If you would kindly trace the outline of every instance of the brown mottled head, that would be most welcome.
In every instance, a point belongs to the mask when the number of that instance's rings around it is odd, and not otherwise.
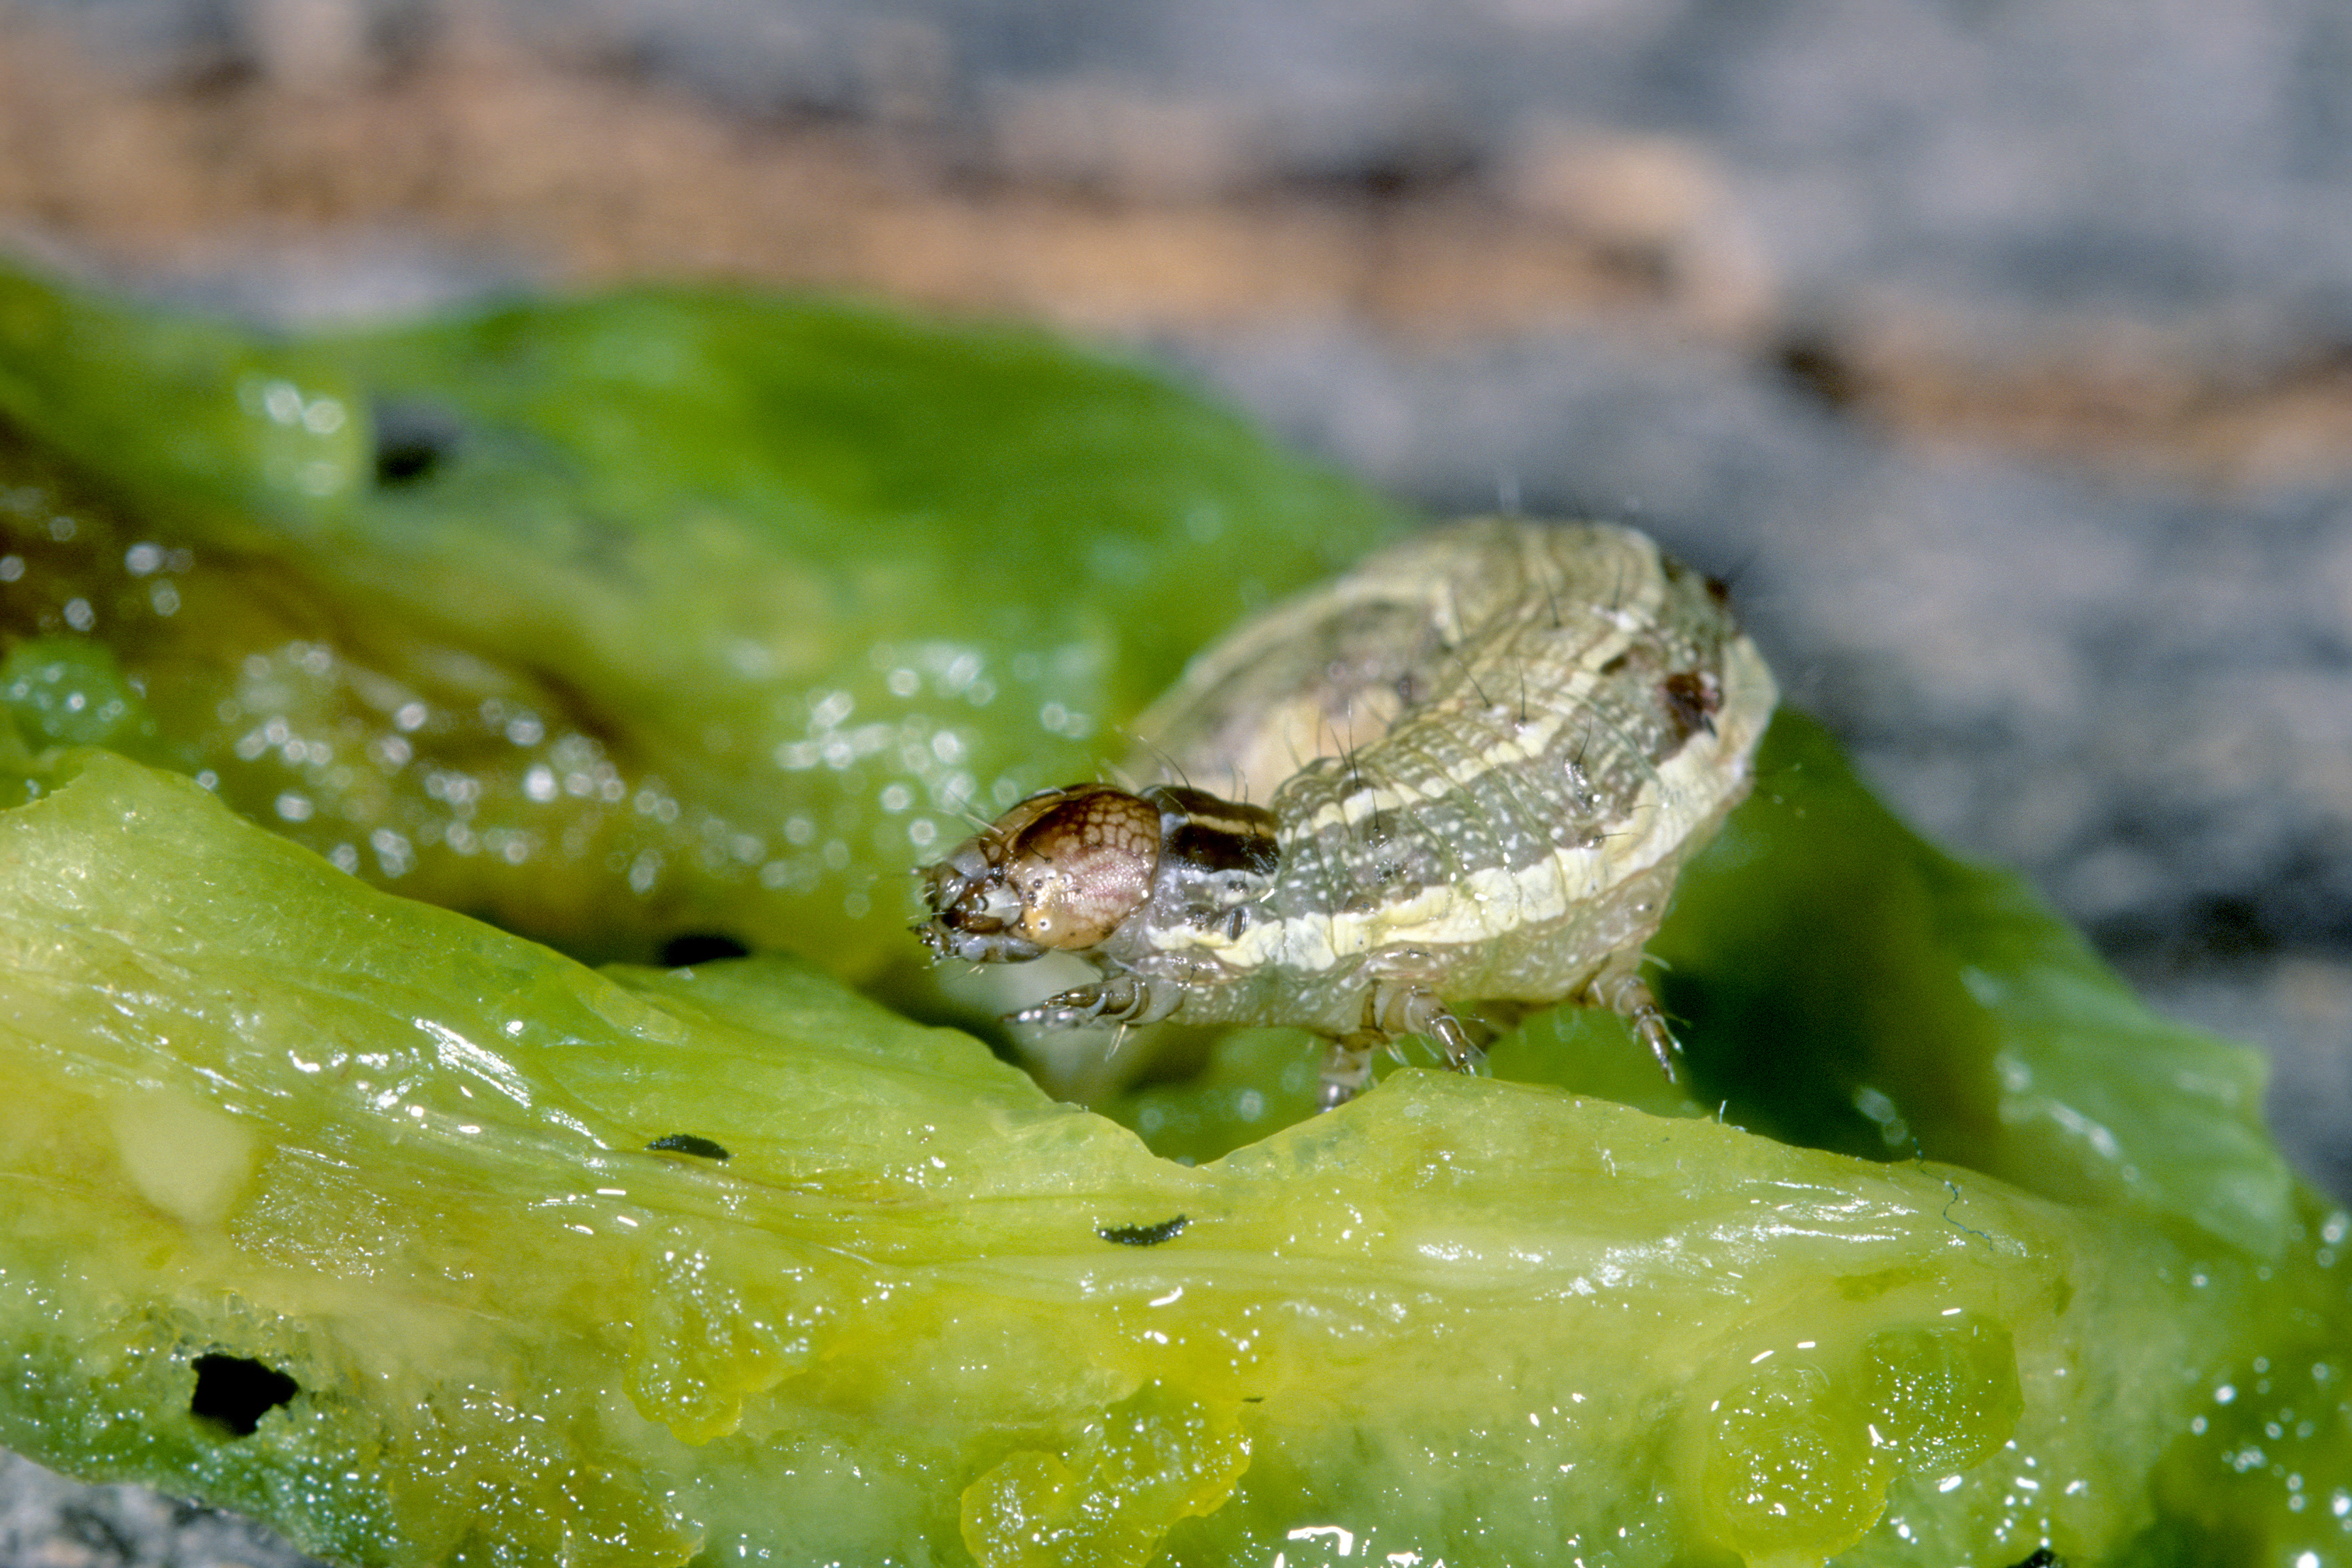
[[[1149,898],[1160,851],[1160,809],[1138,796],[1108,785],[1088,784],[1041,792],[1015,805],[992,826],[958,845],[941,860],[921,868],[925,899],[935,918],[915,928],[936,954],[971,961],[1011,962],[1036,958],[1048,950],[1084,949],[1104,941]]]

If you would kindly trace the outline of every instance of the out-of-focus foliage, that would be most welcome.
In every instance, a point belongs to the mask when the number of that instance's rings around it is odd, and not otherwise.
[[[589,954],[651,959],[667,938],[703,933],[802,952],[865,982],[909,959],[908,868],[1027,790],[1092,773],[1123,722],[1243,610],[1332,572],[1398,526],[1398,514],[1147,372],[1019,328],[926,325],[867,309],[739,292],[642,290],[290,343],[80,294],[0,268],[0,646],[37,638],[58,668],[144,695],[157,734],[149,752],[209,780],[236,807],[373,880]]]

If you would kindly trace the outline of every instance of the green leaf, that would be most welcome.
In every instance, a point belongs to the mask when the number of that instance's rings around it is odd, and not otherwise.
[[[0,1342],[17,1373],[0,1390],[0,1441],[77,1474],[132,1477],[267,1517],[310,1549],[363,1563],[796,1561],[1036,1563],[1421,1560],[1524,1564],[1592,1547],[1629,1564],[1703,1558],[2020,1561],[2046,1539],[2069,1562],[2133,1561],[2160,1522],[2221,1520],[2250,1563],[2334,1545],[2336,1517],[2301,1505],[2352,1484],[2342,1379],[2344,1217],[2296,1202],[2281,1253],[2266,1264],[2160,1213],[2062,1204],[1952,1165],[1872,1163],[1543,1088],[1406,1070],[1360,1101],[1192,1169],[1159,1159],[1113,1122],[1050,1100],[968,1037],[919,1027],[778,958],[603,974],[466,918],[375,891],[172,776],[89,752],[56,759],[68,782],[0,817]],[[2243,1422],[2294,1428],[2294,1480],[2248,1477]]]

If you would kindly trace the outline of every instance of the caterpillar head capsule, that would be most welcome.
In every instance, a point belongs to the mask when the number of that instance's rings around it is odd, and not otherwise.
[[[976,962],[1015,962],[1036,958],[1048,950],[1084,950],[1108,939],[1150,895],[1161,849],[1161,813],[1158,805],[1107,784],[1085,784],[1034,794],[919,873],[932,918],[914,928],[936,956]]]

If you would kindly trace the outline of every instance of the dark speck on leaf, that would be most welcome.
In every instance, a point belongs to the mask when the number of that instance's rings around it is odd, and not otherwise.
[[[462,429],[454,415],[434,405],[403,401],[386,401],[376,404],[373,411],[375,435],[375,470],[379,485],[394,488],[414,485],[433,476],[461,441]]]
[[[1098,1227],[1097,1234],[1105,1241],[1118,1245],[1140,1247],[1155,1246],[1171,1240],[1190,1224],[1187,1216],[1179,1215],[1159,1224]]]
[[[646,1146],[649,1151],[681,1153],[722,1162],[730,1158],[730,1151],[716,1142],[692,1134],[680,1133],[668,1135],[652,1141]]]

